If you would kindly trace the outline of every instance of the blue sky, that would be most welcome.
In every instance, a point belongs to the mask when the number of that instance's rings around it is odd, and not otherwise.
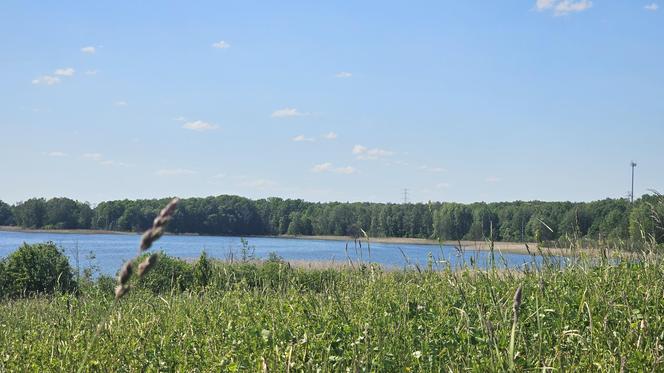
[[[530,1],[444,1],[390,2],[386,1],[180,2],[143,1],[139,2],[4,2],[0,14],[0,108],[0,199],[14,203],[35,196],[65,196],[93,203],[109,199],[236,194],[254,198],[274,196],[320,201],[400,201],[405,187],[412,201],[590,200],[625,196],[629,188],[629,161],[637,160],[636,195],[653,188],[664,192],[664,41],[664,10],[651,1],[534,0]]]

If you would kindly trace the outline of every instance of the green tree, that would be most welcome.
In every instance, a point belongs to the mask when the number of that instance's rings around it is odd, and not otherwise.
[[[18,225],[27,228],[42,228],[46,219],[46,201],[42,198],[35,198],[19,203],[14,207],[14,216]]]
[[[67,198],[53,198],[45,202],[45,217],[44,226],[48,228],[61,229],[67,229],[78,228],[79,210],[77,202]]]
[[[459,240],[463,238],[469,230],[472,223],[473,216],[470,208],[461,204],[447,203],[442,206],[434,215],[434,222],[436,230],[436,235],[440,238],[446,240]]]
[[[10,205],[0,200],[0,226],[7,225],[5,226],[14,225],[15,223],[14,218],[14,214]]]

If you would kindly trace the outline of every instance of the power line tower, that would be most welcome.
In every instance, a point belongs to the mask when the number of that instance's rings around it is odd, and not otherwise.
[[[404,204],[408,204],[408,192],[409,192],[408,188],[404,188],[403,191],[403,202]]]
[[[635,167],[637,166],[636,162],[632,161],[631,162],[630,164],[631,168],[631,185],[630,202],[633,203],[634,201],[634,179]]]

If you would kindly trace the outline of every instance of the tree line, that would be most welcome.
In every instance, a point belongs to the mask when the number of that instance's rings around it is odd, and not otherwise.
[[[193,233],[215,235],[318,235],[361,236],[363,230],[372,237],[439,238],[445,240],[482,240],[491,238],[497,241],[551,241],[566,237],[623,240],[653,237],[660,242],[664,242],[664,229],[653,214],[654,210],[664,217],[664,205],[658,195],[645,195],[632,204],[624,199],[608,199],[590,202],[553,202],[531,201],[465,204],[440,202],[397,204],[389,203],[349,203],[331,202],[323,203],[277,198],[253,200],[237,196],[223,195],[203,198],[183,198],[168,229],[172,233]],[[154,216],[170,199],[122,200],[102,202],[95,206],[66,198],[34,198],[11,205],[0,201],[0,225],[12,225],[28,228],[63,229],[95,229],[139,232],[150,228]]]

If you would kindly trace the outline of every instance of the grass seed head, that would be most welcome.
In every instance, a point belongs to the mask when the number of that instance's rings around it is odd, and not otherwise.
[[[519,286],[516,291],[514,296],[513,305],[513,310],[515,319],[518,315],[521,306],[522,298],[522,288],[523,287]]]
[[[142,235],[140,247],[140,251],[146,251],[152,246],[153,242],[157,240],[162,236],[164,232],[163,227],[152,227]]]
[[[115,289],[115,298],[118,299],[119,299],[126,294],[129,290],[129,286],[127,285],[118,285]]]
[[[153,254],[148,257],[141,263],[140,264],[138,270],[138,276],[141,277],[151,269],[157,261],[157,254]]]
[[[129,280],[131,276],[133,271],[133,267],[131,261],[127,261],[123,266],[119,274],[118,278],[118,282],[120,286],[122,286],[126,285]]]

